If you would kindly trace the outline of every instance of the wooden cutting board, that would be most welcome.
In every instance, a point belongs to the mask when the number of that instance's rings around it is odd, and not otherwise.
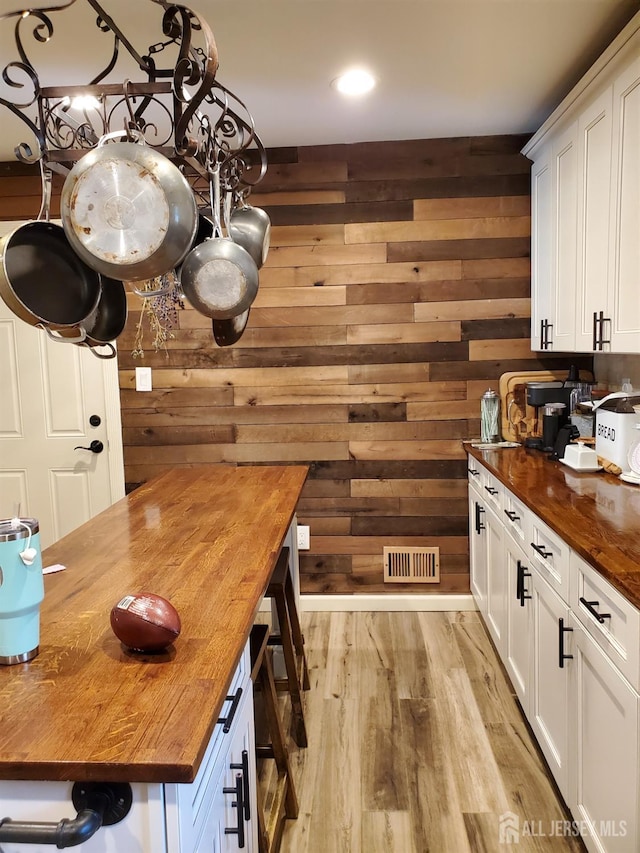
[[[501,425],[503,440],[523,442],[527,437],[538,434],[537,424],[538,412],[536,408],[526,405],[526,383],[531,382],[537,382],[564,381],[567,377],[567,369],[555,371],[508,372],[501,375],[499,382],[499,391],[501,402]],[[592,379],[590,371],[580,371],[580,379],[588,380]]]

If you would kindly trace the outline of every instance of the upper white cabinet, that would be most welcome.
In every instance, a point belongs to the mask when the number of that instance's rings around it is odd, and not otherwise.
[[[536,350],[640,353],[640,168],[640,12],[522,150],[532,161],[532,348]]]

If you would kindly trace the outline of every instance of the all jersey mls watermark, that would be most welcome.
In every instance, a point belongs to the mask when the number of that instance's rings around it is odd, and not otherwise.
[[[519,816],[512,812],[507,812],[499,816],[499,844],[511,844],[518,843],[522,837],[582,837],[591,835],[602,838],[623,837],[627,836],[627,825],[625,820],[575,821],[559,820],[553,821],[521,820]]]

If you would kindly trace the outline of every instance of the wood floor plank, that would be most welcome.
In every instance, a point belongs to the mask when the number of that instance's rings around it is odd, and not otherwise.
[[[518,706],[477,611],[441,613],[335,612],[301,614],[312,688],[304,698],[309,747],[300,750],[290,740],[290,754],[300,806],[299,819],[286,822],[280,853],[571,853],[584,853],[583,841],[561,833],[568,814]],[[500,839],[500,817],[511,811],[519,827],[518,843],[504,844]]]
[[[362,849],[368,853],[407,853],[412,849],[411,820],[409,811],[365,811],[363,815],[362,830]]]

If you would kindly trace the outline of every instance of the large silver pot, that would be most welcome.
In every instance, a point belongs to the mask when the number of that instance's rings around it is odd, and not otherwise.
[[[141,141],[107,142],[121,133],[104,136],[98,145],[79,160],[66,178],[61,195],[61,216],[64,230],[72,247],[83,261],[101,274],[117,280],[138,281],[151,279],[166,273],[180,264],[193,244],[198,222],[196,201],[188,182],[180,171],[169,159]]]

